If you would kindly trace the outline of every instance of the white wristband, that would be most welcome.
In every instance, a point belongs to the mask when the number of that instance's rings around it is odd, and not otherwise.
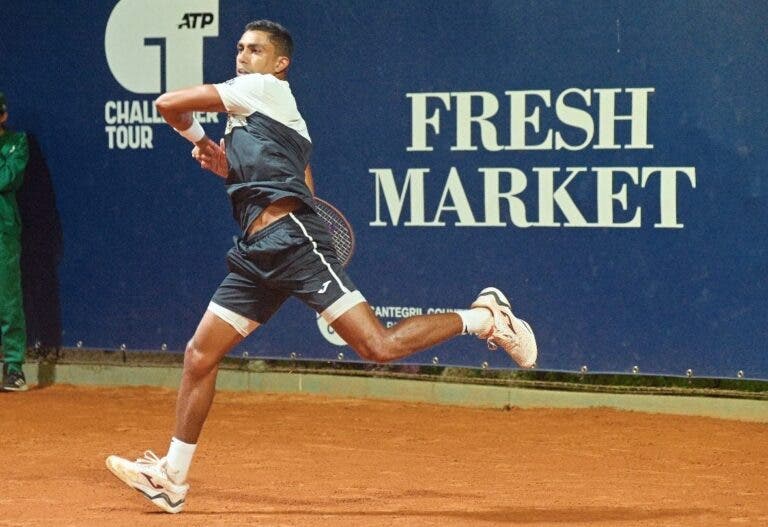
[[[195,143],[201,140],[205,135],[205,131],[197,120],[193,118],[193,121],[191,126],[185,130],[181,131],[177,130],[179,134],[191,142]]]

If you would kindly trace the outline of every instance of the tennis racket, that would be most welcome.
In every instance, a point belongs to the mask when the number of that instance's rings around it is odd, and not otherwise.
[[[314,197],[314,201],[315,209],[319,216],[326,222],[337,257],[344,267],[347,265],[353,255],[355,247],[355,238],[354,233],[350,224],[343,214],[335,207],[326,201],[320,198]]]

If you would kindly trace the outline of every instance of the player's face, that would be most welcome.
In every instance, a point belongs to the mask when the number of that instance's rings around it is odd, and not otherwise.
[[[238,76],[251,73],[274,74],[279,74],[285,71],[288,64],[288,58],[279,56],[274,45],[269,41],[269,34],[258,30],[244,32],[237,45],[236,70]]]

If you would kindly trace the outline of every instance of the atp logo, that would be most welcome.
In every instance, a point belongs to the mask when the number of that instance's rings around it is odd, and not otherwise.
[[[108,64],[113,76],[126,90],[136,93],[153,94],[203,83],[203,49],[204,37],[218,37],[219,0],[119,0],[112,12],[107,23],[105,34],[105,51]]]
[[[203,28],[210,24],[214,21],[214,13],[194,13],[190,12],[184,14],[182,21],[178,26],[178,28],[193,28],[198,27]]]

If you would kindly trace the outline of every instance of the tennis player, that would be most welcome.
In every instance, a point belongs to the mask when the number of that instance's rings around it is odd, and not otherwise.
[[[292,38],[280,24],[262,19],[248,24],[237,45],[235,78],[220,84],[198,86],[162,94],[154,104],[167,122],[194,145],[193,156],[204,166],[224,178],[236,219],[243,230],[227,257],[229,272],[217,289],[185,351],[183,372],[177,398],[175,428],[166,457],[159,458],[149,450],[136,462],[110,455],[105,464],[117,477],[165,511],[175,513],[182,511],[189,488],[186,480],[199,437],[213,399],[219,362],[230,350],[271,317],[289,296],[295,296],[319,313],[362,358],[378,362],[397,360],[461,334],[471,334],[487,341],[490,347],[501,347],[522,367],[533,367],[537,357],[536,339],[527,323],[514,317],[507,298],[495,287],[482,290],[469,309],[451,313],[414,316],[386,329],[339,263],[323,220],[314,212],[311,173],[308,168],[313,144],[286,79],[292,56]],[[224,143],[213,142],[192,115],[193,111],[228,112]]]

